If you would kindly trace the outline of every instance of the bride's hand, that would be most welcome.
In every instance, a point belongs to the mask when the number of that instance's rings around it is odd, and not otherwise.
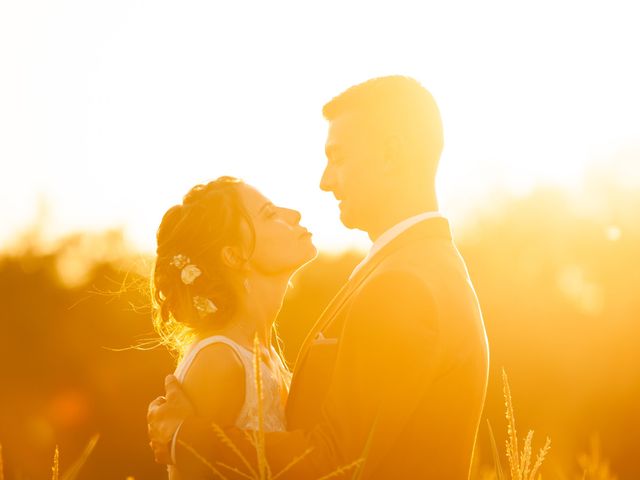
[[[148,426],[148,434],[150,441],[150,445],[154,453],[154,458],[157,463],[168,464],[173,463],[171,457],[171,444],[174,434],[182,422],[188,417],[194,414],[193,407],[182,390],[176,378],[172,375],[168,375],[165,379],[165,396],[156,397],[149,405],[147,414]]]

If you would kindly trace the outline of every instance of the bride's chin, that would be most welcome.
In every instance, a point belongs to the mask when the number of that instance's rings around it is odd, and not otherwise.
[[[312,243],[310,243],[310,254],[308,260],[304,263],[307,263],[311,261],[316,258],[318,254],[318,250],[316,246]]]
[[[318,252],[315,246],[311,245],[310,249],[309,250],[302,260],[300,261],[296,267],[296,272],[312,261],[317,257],[318,253]]]

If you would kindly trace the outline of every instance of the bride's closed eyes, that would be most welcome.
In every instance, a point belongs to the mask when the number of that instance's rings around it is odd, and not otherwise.
[[[283,214],[283,209],[272,204],[267,204],[264,208],[263,213],[264,217],[269,220],[276,220],[282,223],[289,225],[285,218]]]
[[[276,206],[271,203],[265,203],[261,208],[259,214],[263,214],[265,218],[270,218],[274,217],[277,213]]]
[[[278,212],[275,209],[275,207],[270,207],[272,208],[267,209],[266,216],[268,218],[272,218],[276,216]]]

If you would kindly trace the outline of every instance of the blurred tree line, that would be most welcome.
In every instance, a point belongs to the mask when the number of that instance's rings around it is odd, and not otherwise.
[[[578,455],[588,449],[590,436],[598,434],[603,452],[620,478],[640,478],[640,462],[636,459],[640,440],[640,347],[640,193],[594,180],[580,200],[554,189],[540,189],[521,199],[502,198],[463,226],[454,226],[454,237],[466,260],[482,307],[491,349],[491,378],[478,445],[479,462],[492,464],[485,419],[490,420],[500,445],[504,444],[504,419],[500,372],[503,366],[509,375],[520,433],[534,428],[540,446],[546,434],[553,439],[552,451],[543,470],[545,478],[575,478]],[[75,235],[61,240],[54,249],[42,250],[35,231],[24,236],[0,257],[0,442],[3,448],[5,478],[48,478],[54,446],[60,444],[62,472],[78,456],[93,432],[102,435],[80,478],[111,479],[133,476],[137,479],[162,478],[165,470],[154,463],[147,444],[145,415],[148,402],[162,391],[163,377],[174,368],[174,361],[164,349],[129,348],[135,345],[148,345],[153,338],[146,285],[152,259],[128,250],[120,232]],[[357,251],[323,255],[297,275],[278,322],[288,358],[292,362],[308,329],[363,255]]]

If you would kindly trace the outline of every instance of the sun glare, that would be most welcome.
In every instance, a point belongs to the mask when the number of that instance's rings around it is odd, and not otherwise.
[[[0,366],[0,479],[60,478],[166,478],[166,466],[155,464],[147,435],[170,428],[146,428],[145,413],[150,400],[162,394],[165,375],[176,368],[175,347],[226,329],[247,345],[244,335],[257,329],[265,349],[242,368],[256,377],[256,401],[279,415],[273,432],[289,426],[318,444],[307,464],[355,458],[342,472],[358,465],[361,451],[373,460],[352,476],[395,478],[466,478],[463,473],[410,475],[413,465],[435,468],[459,450],[465,458],[448,464],[459,470],[474,458],[470,479],[534,478],[590,479],[640,478],[638,447],[640,383],[640,221],[640,81],[637,1],[581,2],[571,0],[404,2],[280,1],[0,0]],[[411,116],[392,107],[374,131],[400,133],[405,143],[380,142],[356,122],[331,138],[358,161],[326,163],[323,105],[348,87],[389,74],[413,76],[433,94],[442,116],[445,142],[436,180],[438,215],[431,183],[418,181],[424,170],[391,168],[379,159],[434,151],[413,133],[433,120],[434,109]],[[193,191],[181,207],[172,209],[193,187],[223,176],[239,177],[278,206],[298,210],[317,250],[291,210],[259,210],[247,189],[227,190],[223,181]],[[387,78],[366,83],[370,96],[339,96],[378,107],[388,80],[414,93],[411,105],[426,106],[429,97],[409,79]],[[268,478],[271,460],[299,461],[307,452],[266,457],[262,428],[251,428],[261,477]],[[253,215],[255,248],[248,256],[234,227],[238,205]],[[206,381],[199,384],[216,405],[251,392]],[[286,364],[313,372],[294,379],[288,400]],[[235,363],[215,362],[194,372],[239,371]],[[315,413],[284,420],[304,398]],[[178,466],[182,461],[180,436],[194,426],[186,420],[178,439]],[[377,240],[373,250],[367,233],[346,228],[344,224],[361,226]],[[270,352],[275,323],[280,351]],[[157,399],[160,406],[176,398],[170,391]],[[262,363],[273,368],[262,387]],[[183,358],[206,358],[195,349]],[[207,441],[208,454],[223,451]]]
[[[240,7],[227,5],[226,17],[244,20],[247,36],[218,15],[217,7],[203,1],[183,10],[162,2],[152,9],[139,2],[111,1],[108,11],[94,3],[61,2],[59,9],[46,2],[31,1],[4,6],[0,21],[2,35],[15,41],[0,43],[4,75],[0,75],[0,122],[5,140],[0,143],[0,156],[7,166],[1,182],[2,201],[13,208],[3,210],[0,240],[4,245],[38,219],[38,199],[45,199],[49,213],[43,226],[53,238],[75,230],[122,227],[135,246],[149,252],[161,214],[194,184],[226,174],[242,177],[267,193],[299,209],[321,248],[332,250],[369,245],[365,236],[341,227],[335,200],[317,188],[324,161],[323,149],[325,130],[320,107],[344,87],[380,73],[405,73],[417,77],[437,98],[445,124],[445,146],[439,182],[443,210],[458,224],[479,208],[490,209],[491,193],[500,189],[520,196],[545,183],[577,190],[592,166],[639,142],[640,78],[633,59],[639,32],[622,5],[604,10],[592,5],[544,3],[535,9],[519,10],[506,1],[484,6],[448,4],[424,15],[404,5],[393,12],[403,22],[387,22],[390,11],[372,6],[361,36],[370,40],[364,51],[347,42],[349,26],[358,9],[328,4],[306,12],[293,12],[315,20],[302,29],[285,21],[285,17],[264,24],[246,16]],[[28,14],[38,3],[44,13],[36,18]],[[375,33],[381,23],[386,23],[384,39]],[[326,36],[325,27],[332,23],[334,34]]]

